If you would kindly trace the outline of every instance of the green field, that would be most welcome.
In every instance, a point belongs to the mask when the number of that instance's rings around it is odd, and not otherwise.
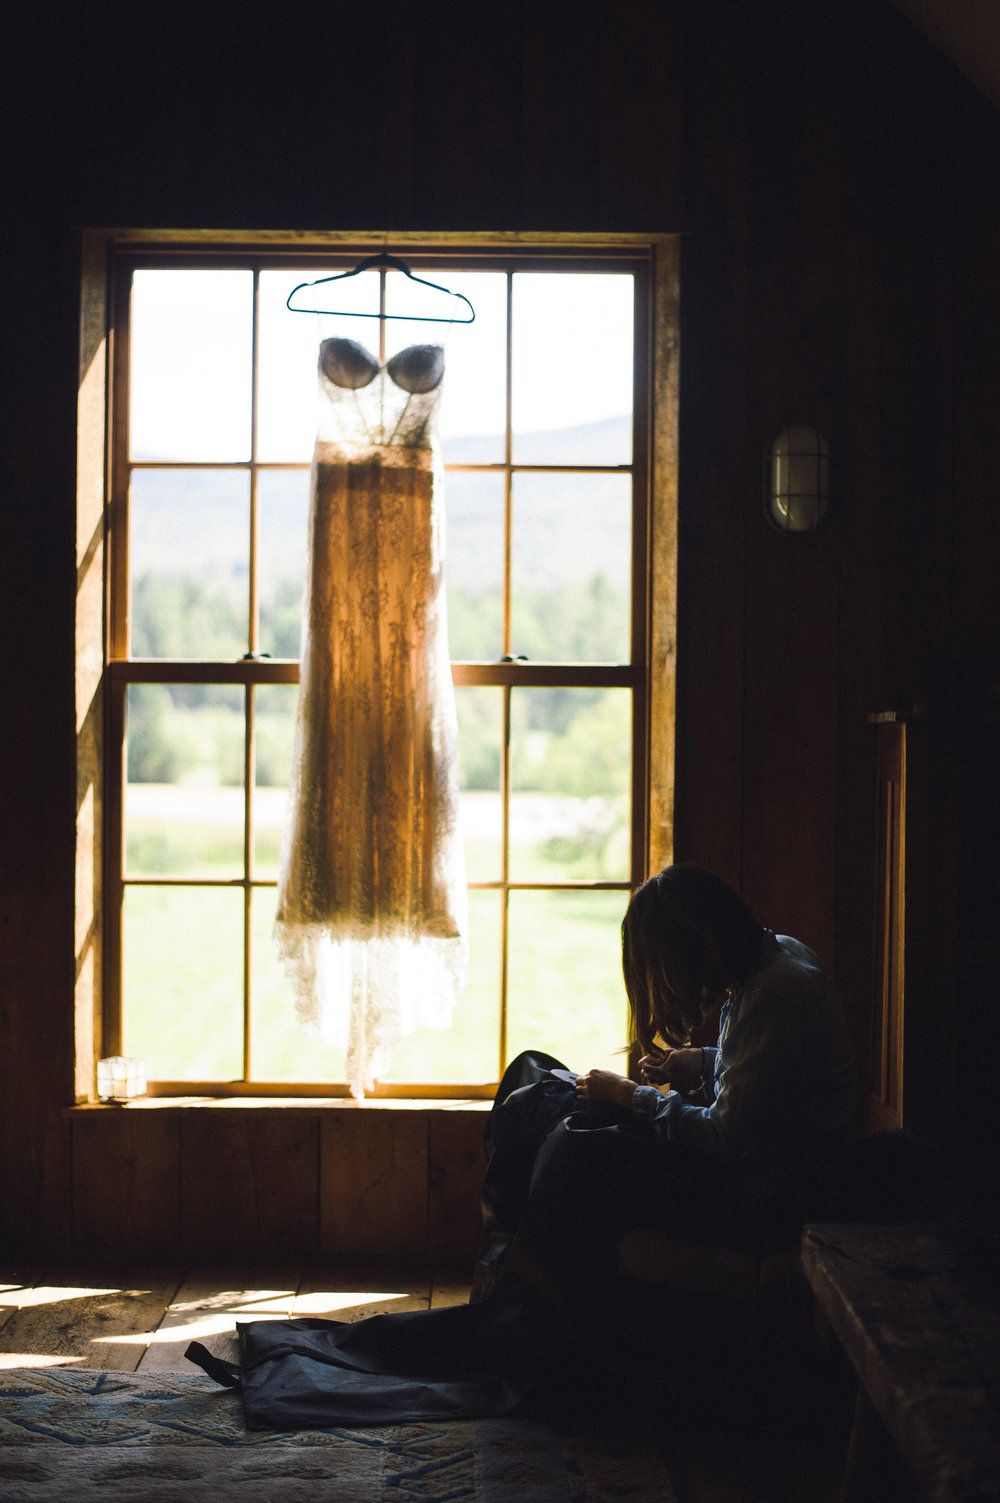
[[[150,1079],[239,1079],[243,1074],[244,896],[242,887],[126,885],[124,912],[124,1051],[145,1059]],[[619,931],[626,893],[553,890],[510,893],[507,1057],[530,1045],[557,1055],[576,1068],[619,1063],[625,1031],[625,1003],[620,971]],[[128,872],[133,875],[240,880],[243,867],[243,793],[235,787],[138,784],[130,786],[126,823]],[[479,1082],[495,1080],[500,1066],[500,985],[501,895],[494,890],[470,892],[469,978],[448,1030],[421,1029],[398,1043],[387,1079]],[[265,885],[251,891],[249,938],[252,1078],[277,1081],[342,1081],[344,1054],[300,1026],[272,937],[276,889]],[[607,875],[597,869],[622,847],[619,805],[597,808],[594,800],[524,795],[512,804],[512,867],[523,881]],[[483,880],[495,875],[499,852],[499,813],[491,794],[465,795],[469,869]],[[265,882],[276,875],[284,793],[266,787],[255,796],[255,878]],[[588,822],[613,828],[599,855],[575,834]]]
[[[272,934],[278,861],[291,767],[297,687],[265,684],[254,688],[254,772],[249,869],[245,870],[244,691],[234,685],[130,684],[127,697],[126,878],[123,935],[123,1048],[145,1060],[150,1079],[238,1079],[242,1077],[244,974],[250,974],[251,1077],[276,1081],[344,1080],[344,1054],[298,1025],[290,986],[279,965]],[[631,698],[628,689],[554,688],[513,689],[510,708],[509,879],[514,882],[628,881]],[[510,893],[506,1057],[532,1044],[583,1068],[615,1059],[625,1034],[618,934],[626,893],[554,890]],[[494,1081],[501,1067],[501,896],[494,890],[471,891],[468,981],[448,1031],[422,1030],[402,1040],[395,1051],[390,1079],[469,1082]],[[467,876],[474,882],[497,882],[502,876],[501,747],[504,702],[497,688],[465,686],[456,691]],[[144,879],[233,883],[231,887],[140,885]],[[243,881],[246,873],[252,884],[246,933]]]

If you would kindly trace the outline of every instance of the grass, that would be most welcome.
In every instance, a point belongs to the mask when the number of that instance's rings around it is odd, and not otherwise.
[[[125,894],[123,1048],[144,1059],[151,1079],[240,1079],[243,1071],[243,888],[128,886]],[[600,1064],[620,1069],[626,1021],[618,932],[626,900],[625,892],[550,891],[511,892],[508,913],[509,946],[507,1059],[528,1046],[545,1049],[579,1070]],[[419,1029],[398,1042],[387,1079],[480,1082],[497,1079],[500,1068],[500,1001],[501,895],[496,891],[470,892],[470,959],[467,983],[448,1030]],[[242,789],[135,787],[126,831],[129,875],[241,878],[242,870]],[[290,983],[281,968],[272,937],[276,889],[262,886],[250,892],[251,1075],[261,1080],[344,1080],[344,1052],[298,1025]],[[527,837],[514,855],[518,878],[551,881],[606,875],[574,846],[570,858],[552,860],[553,799],[521,822]],[[264,881],[276,877],[283,794],[265,788],[255,819],[255,875]],[[478,877],[497,875],[499,854],[487,817],[469,820],[468,866]]]

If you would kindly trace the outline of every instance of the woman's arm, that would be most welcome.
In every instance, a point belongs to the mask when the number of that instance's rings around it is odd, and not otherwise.
[[[637,1087],[636,1083],[626,1077],[601,1069],[594,1069],[577,1078],[576,1091],[577,1097],[588,1102],[615,1104],[627,1108],[631,1107]]]
[[[690,1089],[702,1078],[705,1067],[707,1050],[695,1047],[667,1051],[661,1055],[644,1056],[638,1063],[646,1083],[668,1081],[682,1089]],[[638,1085],[626,1077],[606,1070],[594,1069],[577,1078],[576,1094],[583,1100],[616,1104],[627,1108],[632,1106]]]

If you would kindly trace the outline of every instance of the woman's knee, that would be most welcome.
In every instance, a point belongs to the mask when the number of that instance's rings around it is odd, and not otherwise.
[[[532,1194],[538,1189],[564,1196],[574,1196],[608,1206],[635,1198],[652,1187],[655,1180],[655,1150],[642,1136],[631,1133],[622,1123],[596,1125],[593,1113],[570,1113],[556,1123],[546,1137],[537,1154],[531,1184]]]

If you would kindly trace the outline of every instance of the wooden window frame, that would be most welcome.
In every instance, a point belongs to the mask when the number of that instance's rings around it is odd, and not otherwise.
[[[120,1051],[123,746],[126,686],[135,682],[208,682],[241,685],[247,696],[244,755],[245,848],[252,846],[253,687],[298,681],[298,663],[250,659],[226,664],[131,660],[127,650],[128,470],[116,414],[127,397],[127,365],[116,345],[116,330],[126,327],[131,271],[140,266],[308,265],[369,253],[381,244],[363,236],[221,235],[87,231],[83,240],[79,424],[77,672],[78,738],[76,1101],[93,1101],[97,1056]],[[628,880],[534,883],[509,880],[505,829],[502,877],[469,886],[510,890],[573,888],[626,891],[671,858],[674,756],[679,248],[676,236],[424,236],[392,234],[389,241],[413,264],[510,271],[558,265],[635,272],[637,297],[633,462],[630,466],[519,465],[511,456],[508,394],[508,449],[501,465],[447,465],[448,469],[502,471],[509,530],[511,476],[518,471],[610,470],[633,474],[632,661],[618,667],[516,663],[452,664],[455,685],[488,684],[504,689],[505,732],[513,686],[622,686],[633,691],[633,771],[631,868]],[[244,1081],[157,1081],[150,1094],[166,1096],[328,1097],[348,1094],[347,1084]],[[494,1082],[396,1082],[379,1086],[377,1096],[417,1098],[483,1097],[492,1093]],[[179,884],[242,886],[246,907],[253,887],[275,885],[254,879],[245,861],[242,879]],[[249,1060],[247,973],[244,965],[244,1074]],[[254,589],[250,589],[250,652],[257,651]],[[509,570],[504,610],[504,652],[509,651]],[[509,752],[503,735],[502,791],[507,797]],[[251,485],[251,551],[254,547],[255,477]],[[95,610],[97,580],[103,581],[101,623]],[[221,466],[258,473],[255,455],[250,464]],[[502,955],[506,958],[506,901]]]

